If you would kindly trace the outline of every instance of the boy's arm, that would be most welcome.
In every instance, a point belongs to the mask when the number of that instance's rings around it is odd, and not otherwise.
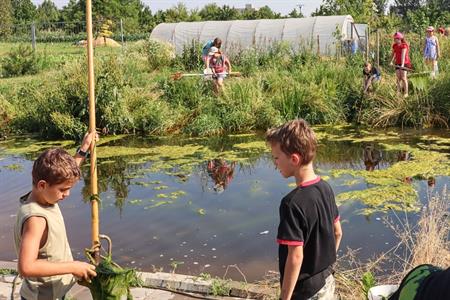
[[[334,224],[334,231],[336,246],[336,251],[337,253],[342,237],[343,234],[341,225],[339,220],[337,220]]]
[[[47,224],[45,218],[41,217],[33,216],[24,221],[22,232],[22,238],[20,246],[18,265],[19,273],[24,277],[43,277],[56,275],[71,274],[79,278],[82,278],[89,281],[91,277],[96,276],[95,270],[95,266],[84,262],[75,261],[71,262],[52,262],[42,259],[38,259],[38,253],[40,248],[41,242],[45,244],[46,238],[43,238],[46,233]]]
[[[303,246],[288,246],[288,255],[285,267],[284,273],[283,284],[281,288],[281,300],[290,300],[299,276],[303,259]]]
[[[86,153],[89,152],[91,144],[95,138],[96,142],[97,141],[99,140],[98,135],[96,132],[89,132],[87,133],[86,133],[81,144],[80,148],[79,148],[81,151]],[[85,156],[83,156],[78,153],[76,153],[74,157],[76,162],[79,167],[85,158]]]

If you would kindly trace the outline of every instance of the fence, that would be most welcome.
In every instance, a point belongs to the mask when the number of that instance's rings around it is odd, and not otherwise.
[[[0,26],[0,42],[29,42],[33,44],[40,43],[74,42],[87,39],[86,30],[86,22],[82,21],[77,22],[58,22],[40,23],[18,24],[8,24]],[[111,38],[119,42],[133,41],[148,38],[149,34],[148,32],[135,33],[128,33],[123,29],[127,27],[125,23],[122,19],[112,21],[112,23],[110,31],[112,32]],[[102,23],[96,21],[93,25],[93,30],[95,35],[99,34]]]

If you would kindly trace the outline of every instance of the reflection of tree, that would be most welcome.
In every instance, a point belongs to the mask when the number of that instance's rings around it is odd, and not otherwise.
[[[121,156],[113,161],[104,162],[100,161],[97,165],[98,171],[98,194],[105,192],[110,188],[115,191],[115,205],[121,212],[126,199],[128,196],[128,187],[130,183],[130,178],[127,174],[134,172],[141,167],[134,164],[127,164],[127,160]],[[89,167],[87,166],[82,169],[84,182],[85,184],[82,191],[84,202],[89,201],[90,195],[90,189],[89,191],[90,182]]]

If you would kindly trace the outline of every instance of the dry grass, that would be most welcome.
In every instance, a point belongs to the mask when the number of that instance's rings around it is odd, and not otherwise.
[[[338,259],[336,274],[337,288],[337,293],[341,299],[366,299],[362,279],[365,273],[369,272],[375,275],[376,284],[399,284],[402,278],[413,268],[421,264],[431,264],[446,269],[450,264],[450,242],[449,238],[450,230],[449,210],[450,206],[448,191],[445,187],[442,193],[433,195],[429,193],[427,205],[422,210],[419,221],[414,226],[410,223],[405,212],[405,218],[401,218],[394,213],[398,225],[394,225],[393,221],[387,221],[388,226],[392,229],[399,240],[398,244],[388,251],[379,255],[376,259],[363,263],[356,259],[357,250],[348,249],[347,254]]]
[[[423,209],[418,223],[412,227],[406,218],[399,225],[395,226],[390,222],[390,226],[394,231],[400,242],[393,250],[394,260],[398,261],[400,265],[395,266],[396,271],[391,274],[390,280],[401,279],[413,268],[421,264],[430,264],[444,268],[447,268],[450,264],[450,245],[449,236],[450,232],[449,211],[450,205],[449,200],[448,190],[444,189],[442,193],[433,195],[429,194],[428,204]]]

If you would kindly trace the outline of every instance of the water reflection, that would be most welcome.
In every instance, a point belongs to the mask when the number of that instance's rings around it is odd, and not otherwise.
[[[411,153],[409,151],[403,150],[404,151],[399,151],[397,158],[397,159],[399,162],[402,161],[409,161],[412,157],[411,158]]]
[[[236,164],[236,161],[229,163],[224,159],[220,158],[217,158],[212,160],[208,161],[207,166],[207,173],[212,179],[214,184],[213,188],[216,193],[222,193],[228,186],[233,178],[235,168]]]
[[[365,167],[367,171],[374,171],[374,170],[379,164],[382,159],[382,152],[379,150],[375,149],[375,147],[373,144],[369,144],[364,147],[363,155],[363,159]]]

